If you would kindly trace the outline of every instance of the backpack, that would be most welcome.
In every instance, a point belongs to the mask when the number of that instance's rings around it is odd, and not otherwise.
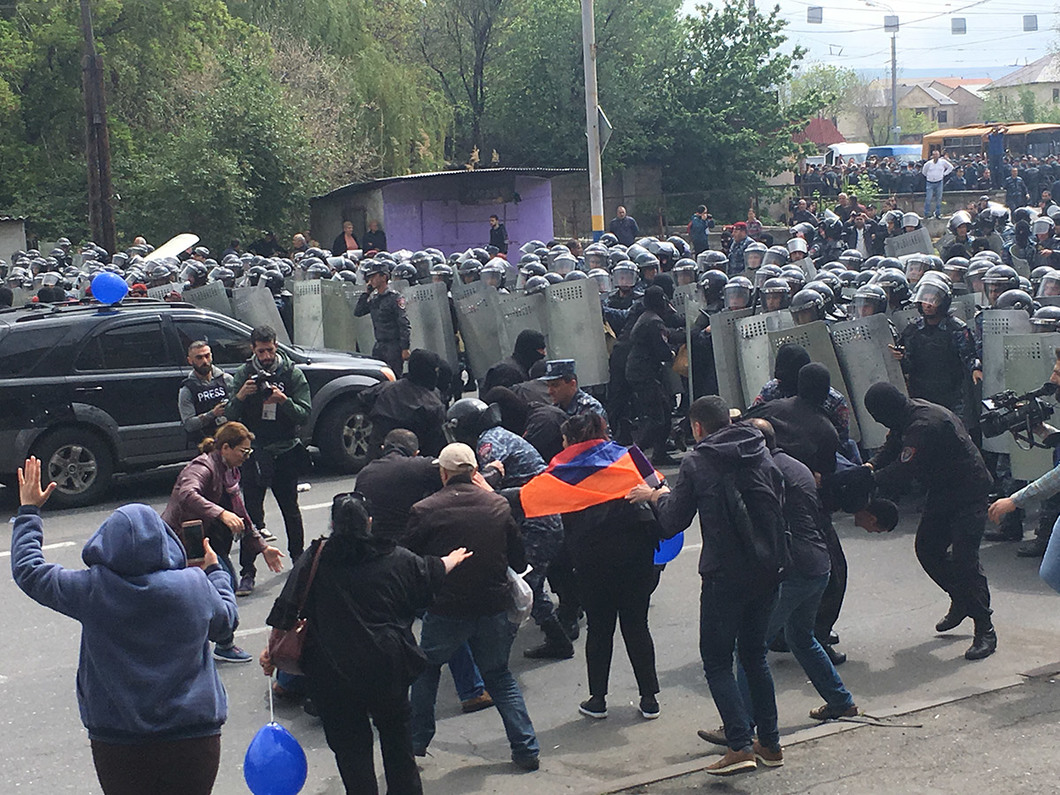
[[[721,476],[721,497],[722,509],[736,540],[736,546],[741,549],[748,563],[748,572],[755,581],[774,588],[783,578],[785,570],[790,563],[790,534],[778,500],[751,499],[754,511],[749,510],[743,494],[738,485],[736,473],[728,472]]]

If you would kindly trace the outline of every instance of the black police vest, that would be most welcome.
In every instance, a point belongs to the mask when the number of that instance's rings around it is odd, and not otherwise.
[[[907,347],[915,365],[909,375],[911,395],[951,408],[959,404],[962,398],[964,370],[952,329],[937,326],[920,329],[907,339]]]

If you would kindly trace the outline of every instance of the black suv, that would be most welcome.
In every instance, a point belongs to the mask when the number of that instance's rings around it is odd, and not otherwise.
[[[142,299],[112,307],[95,304],[55,307],[45,306],[0,310],[0,481],[11,484],[28,454],[42,460],[42,479],[59,483],[51,501],[59,507],[78,507],[94,503],[106,492],[116,471],[130,472],[188,460],[197,455],[180,422],[176,397],[191,368],[185,363],[188,344],[201,339],[210,342],[215,365],[233,373],[250,355],[250,327],[226,316],[185,304]],[[359,355],[279,345],[306,376],[312,392],[312,414],[301,430],[304,442],[317,446],[323,463],[342,472],[356,472],[367,460],[370,425],[357,397],[359,390],[395,377],[383,362]]]

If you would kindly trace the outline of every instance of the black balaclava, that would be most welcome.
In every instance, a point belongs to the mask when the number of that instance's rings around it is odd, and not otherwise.
[[[653,285],[645,291],[643,299],[643,304],[646,310],[652,311],[660,315],[664,313],[666,308],[666,301],[665,294],[662,288],[657,285]]]
[[[528,372],[534,363],[544,358],[540,351],[546,347],[545,336],[539,331],[531,329],[524,329],[518,335],[514,346],[513,357]]]
[[[434,390],[438,384],[438,377],[439,357],[433,352],[422,349],[417,349],[412,351],[408,360],[408,372],[406,377],[413,383],[428,390]]]
[[[802,346],[795,343],[787,343],[778,348],[774,368],[774,376],[780,383],[782,390],[786,395],[790,396],[796,393],[798,381],[798,374],[802,367],[811,362],[810,356]]]
[[[830,373],[823,364],[812,362],[803,366],[798,372],[797,393],[798,397],[816,406],[821,406],[828,396],[830,387]]]
[[[910,405],[909,399],[904,395],[892,384],[888,382],[878,382],[869,387],[865,395],[864,401],[866,409],[876,421],[891,429],[901,428],[907,422]]]

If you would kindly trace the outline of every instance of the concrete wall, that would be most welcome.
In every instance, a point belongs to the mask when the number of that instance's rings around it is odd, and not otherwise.
[[[1016,110],[1020,108],[1019,94],[1026,89],[1031,91],[1037,103],[1044,106],[1060,105],[1060,102],[1053,102],[1053,89],[1060,89],[1060,81],[1050,83],[1041,83],[1022,86],[1015,86],[990,89],[990,94],[1002,97],[1008,102],[1010,107]]]
[[[10,262],[15,251],[26,249],[27,245],[23,220],[5,219],[0,221],[0,259]]]
[[[658,230],[659,208],[664,207],[662,190],[661,167],[647,165],[628,168],[614,174],[604,182],[604,217],[605,227],[615,215],[617,206],[622,205],[626,207],[629,214],[636,218],[641,229],[646,234],[655,234]],[[592,233],[588,177],[587,173],[560,175],[553,179],[553,200],[555,232],[558,238],[576,237],[591,239]]]

